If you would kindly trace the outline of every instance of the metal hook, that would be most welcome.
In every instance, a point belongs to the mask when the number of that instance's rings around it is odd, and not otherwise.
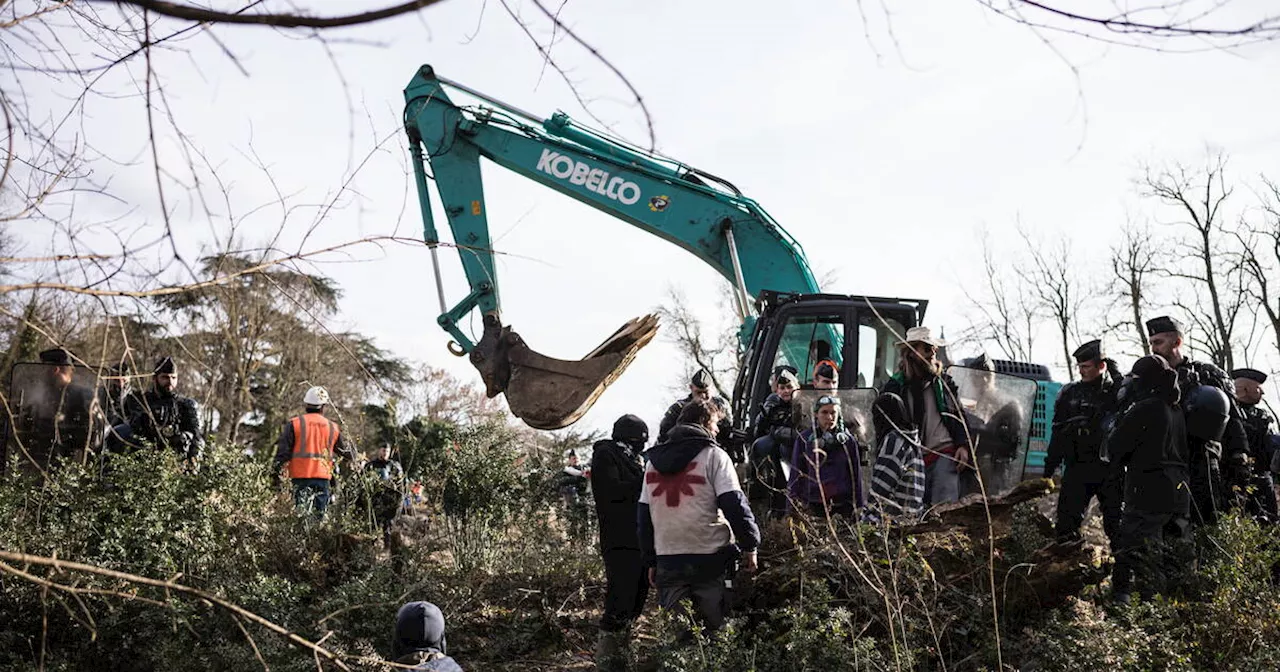
[[[466,356],[467,352],[456,341],[450,340],[447,344],[447,348],[452,355],[459,357]]]

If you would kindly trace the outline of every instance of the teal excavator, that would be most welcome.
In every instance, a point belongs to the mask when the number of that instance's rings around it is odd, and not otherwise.
[[[897,369],[897,342],[906,329],[922,322],[927,301],[822,293],[799,243],[760,206],[725,179],[581,125],[559,111],[546,120],[436,74],[431,66],[421,66],[406,88],[404,118],[424,226],[424,238],[431,252],[441,313],[436,321],[453,339],[448,346],[455,355],[468,357],[483,379],[488,397],[505,394],[510,411],[531,427],[556,430],[578,420],[656,334],[657,320],[653,314],[630,320],[581,361],[557,360],[534,351],[502,320],[499,287],[483,189],[480,159],[485,159],[677,245],[716,270],[731,284],[740,325],[740,371],[732,392],[735,436],[745,443],[752,411],[769,392],[769,377],[776,366],[792,365],[804,381],[818,359],[829,359],[837,364],[842,391],[877,388]],[[441,241],[431,208],[430,183],[434,182],[471,291],[454,306],[447,306],[437,255]],[[482,316],[483,332],[474,342],[458,325],[475,310]],[[458,92],[478,101],[468,105],[453,99]]]
[[[852,371],[867,335],[857,333],[857,325],[876,325],[880,371],[892,372],[890,325],[913,326],[923,314],[925,303],[822,294],[801,247],[760,205],[722,178],[579,125],[560,112],[545,120],[436,74],[430,66],[422,66],[405,90],[405,123],[424,225],[424,238],[431,250],[441,311],[437,323],[452,336],[451,352],[468,357],[480,373],[490,398],[504,392],[512,413],[534,428],[555,429],[574,423],[656,334],[657,321],[653,314],[631,320],[580,361],[549,358],[532,350],[502,319],[500,297],[482,182],[481,157],[680,246],[721,274],[733,287],[735,309],[742,320],[740,339],[748,360],[736,387],[767,389],[767,376],[775,364],[792,364],[803,374],[816,356],[840,363],[842,379],[855,380]],[[447,306],[436,252],[441,239],[431,209],[431,181],[438,193],[471,291],[455,305]],[[475,342],[458,326],[473,311],[480,311],[484,331]],[[452,100],[457,91],[485,103],[466,106]],[[870,383],[870,365],[862,376]],[[815,352],[813,341],[826,343]],[[888,320],[879,325],[876,313]]]

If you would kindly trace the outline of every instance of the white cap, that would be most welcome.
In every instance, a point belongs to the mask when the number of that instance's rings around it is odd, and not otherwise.
[[[311,406],[317,406],[328,405],[330,402],[329,394],[325,388],[319,386],[315,386],[308,389],[304,396],[304,404]]]
[[[928,327],[918,326],[920,327],[913,327],[908,329],[904,340],[906,343],[917,342],[922,342],[937,347],[944,347],[947,343],[939,338],[935,338]]]

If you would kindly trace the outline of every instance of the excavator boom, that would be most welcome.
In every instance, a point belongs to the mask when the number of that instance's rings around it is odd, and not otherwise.
[[[452,352],[468,355],[483,378],[489,397],[505,393],[511,412],[533,427],[555,430],[579,419],[657,333],[657,319],[651,314],[630,321],[581,361],[558,360],[537,353],[501,320],[501,302],[483,190],[480,162],[481,157],[680,246],[717,270],[735,289],[735,306],[743,322],[743,343],[751,336],[755,298],[763,291],[818,292],[818,286],[800,246],[761,207],[722,179],[576,124],[561,112],[544,120],[436,75],[430,66],[422,66],[405,89],[405,120],[424,227],[424,238],[432,252],[442,313],[436,321],[453,337]],[[436,253],[440,241],[430,203],[430,181],[439,194],[471,291],[452,308],[446,306]],[[474,309],[483,315],[484,333],[474,343],[458,325]],[[458,105],[450,96],[451,89],[481,99],[486,105]]]

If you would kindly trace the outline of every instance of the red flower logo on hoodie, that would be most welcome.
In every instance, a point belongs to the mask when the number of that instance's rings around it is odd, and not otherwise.
[[[693,496],[695,492],[692,486],[698,484],[703,484],[707,482],[703,476],[691,473],[697,467],[698,461],[691,461],[682,471],[672,474],[665,474],[655,471],[650,471],[646,476],[646,484],[659,484],[651,493],[651,497],[655,499],[662,495],[666,496],[666,505],[671,508],[679,507],[682,495]]]

